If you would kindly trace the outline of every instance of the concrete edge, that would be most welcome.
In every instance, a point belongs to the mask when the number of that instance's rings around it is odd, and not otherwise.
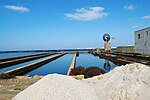
[[[49,62],[54,60],[64,55],[66,55],[64,54],[66,53],[62,54],[48,58],[49,59],[46,59],[33,63],[27,65],[14,69],[13,69],[9,71],[4,72],[5,74],[12,75],[20,73],[28,72],[41,66],[47,63],[49,63]]]
[[[71,69],[73,69],[75,67],[76,63],[76,58],[77,54],[74,54],[74,57],[70,66],[67,73],[67,76],[70,76]]]

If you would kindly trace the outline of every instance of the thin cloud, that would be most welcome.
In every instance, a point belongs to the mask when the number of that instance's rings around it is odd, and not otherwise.
[[[100,7],[91,7],[87,9],[84,8],[76,9],[76,13],[69,13],[65,14],[66,17],[73,20],[87,21],[94,20],[101,18],[102,18],[108,15],[108,13],[104,12],[104,9],[106,8]]]
[[[131,10],[135,10],[137,7],[138,6],[131,5],[126,5],[122,8],[124,8],[124,10],[129,10],[127,11]]]
[[[141,26],[142,25],[135,25],[130,28],[137,28]]]
[[[9,5],[5,5],[7,6],[2,6],[5,8],[16,11],[24,12],[28,12],[29,10],[30,9],[22,6]]]
[[[146,16],[141,17],[144,19],[150,19],[150,15],[148,15]]]
[[[127,21],[134,21],[138,20],[138,17],[134,17],[136,18],[127,18]]]

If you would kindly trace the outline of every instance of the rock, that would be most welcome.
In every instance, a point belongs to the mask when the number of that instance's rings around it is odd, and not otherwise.
[[[26,75],[28,77],[32,77],[30,75]]]
[[[36,75],[34,76],[33,77],[33,78],[38,79],[44,78],[42,77],[44,76]]]
[[[14,78],[21,79],[26,78],[30,78],[32,77],[24,76],[17,76]]]
[[[99,75],[101,76],[97,77],[97,80],[102,80],[104,76],[103,75]]]
[[[74,78],[78,80],[80,80],[84,79],[84,75],[74,75],[76,76],[71,76]]]
[[[84,75],[84,78],[88,78],[99,75],[103,74],[106,72],[104,70],[96,66],[92,66],[87,68],[80,66],[76,67],[75,68],[71,70],[70,75]]]

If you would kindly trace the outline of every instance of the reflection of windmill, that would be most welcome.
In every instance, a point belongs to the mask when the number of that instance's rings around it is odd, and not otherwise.
[[[106,33],[106,34],[103,35],[103,39],[106,43],[104,45],[104,49],[106,52],[110,52],[111,50],[111,46],[109,42],[110,38],[110,35]]]
[[[111,66],[108,60],[105,60],[104,67],[105,70],[110,71],[111,67]]]

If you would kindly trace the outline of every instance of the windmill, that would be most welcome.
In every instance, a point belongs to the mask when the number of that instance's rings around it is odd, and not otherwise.
[[[110,35],[107,33],[106,32],[103,36],[103,40],[105,41],[104,48],[105,52],[110,52],[111,50],[111,46],[109,42],[110,40]]]

